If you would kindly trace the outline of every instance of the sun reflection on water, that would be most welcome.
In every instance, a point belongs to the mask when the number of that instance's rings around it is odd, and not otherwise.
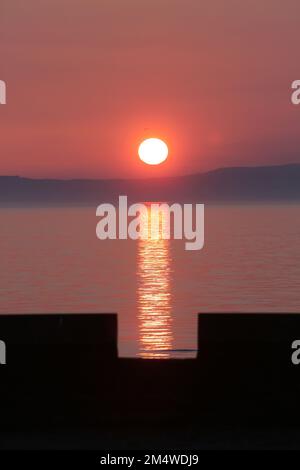
[[[137,294],[138,319],[139,329],[139,356],[143,358],[169,358],[173,343],[171,308],[171,285],[170,287],[171,272],[170,241],[162,238],[165,232],[167,220],[163,212],[151,212],[149,205],[147,209],[147,214],[141,214],[141,233],[142,237],[138,240],[137,257],[137,279],[138,283]],[[151,225],[151,231],[147,228]]]

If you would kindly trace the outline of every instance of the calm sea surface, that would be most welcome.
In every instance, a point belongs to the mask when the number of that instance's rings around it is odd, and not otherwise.
[[[205,205],[205,245],[202,251],[184,251],[184,241],[150,240],[100,241],[95,236],[96,223],[95,208],[0,208],[1,235],[0,240],[0,313],[118,312],[119,318],[119,356],[157,357],[194,357],[197,344],[197,312],[300,312],[300,205],[269,205],[213,206]]]

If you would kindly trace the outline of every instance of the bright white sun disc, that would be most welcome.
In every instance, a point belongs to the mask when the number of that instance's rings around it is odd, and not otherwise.
[[[147,139],[140,144],[138,151],[139,156],[142,161],[147,164],[154,165],[160,164],[166,160],[168,156],[168,148],[165,142],[160,139],[156,138]]]

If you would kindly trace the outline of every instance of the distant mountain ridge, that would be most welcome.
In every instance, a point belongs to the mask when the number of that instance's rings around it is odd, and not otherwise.
[[[96,204],[118,200],[118,195],[128,195],[130,200],[141,201],[185,201],[210,202],[285,201],[300,201],[300,164],[287,164],[289,165],[252,167],[234,167],[222,168],[204,173],[192,175],[162,178],[140,179],[113,179],[103,180],[75,179],[69,180],[47,179],[32,179],[15,176],[0,176],[0,204]]]

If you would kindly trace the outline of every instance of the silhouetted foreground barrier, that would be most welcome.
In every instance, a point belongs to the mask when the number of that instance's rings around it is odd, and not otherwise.
[[[295,340],[300,339],[300,315],[292,314],[268,314],[257,313],[253,314],[200,314],[198,325],[198,355],[199,365],[214,368],[219,376],[230,375],[240,381],[242,377],[249,382],[253,379],[257,385],[263,386],[267,379],[275,378],[282,373],[291,375],[296,369],[292,361],[292,354],[297,352],[292,346]]]
[[[197,359],[173,360],[154,360],[117,358],[117,314],[64,314],[58,315],[0,315],[0,338],[6,344],[6,365],[0,365],[0,387],[1,410],[0,431],[7,429],[34,429],[38,425],[44,428],[82,426],[153,426],[170,423],[174,426],[199,426],[220,424],[251,423],[258,426],[276,422],[294,424],[300,419],[299,399],[300,385],[300,367],[292,363],[292,343],[300,337],[300,315],[282,314],[199,314],[199,350]]]
[[[0,338],[6,345],[6,366],[0,366],[0,378],[4,379],[8,384],[15,384],[26,383],[26,388],[31,387],[35,388],[42,384],[54,386],[60,386],[73,379],[88,380],[94,375],[93,371],[100,367],[105,368],[113,361],[117,359],[117,315],[110,314],[102,315],[87,314],[83,315],[69,314],[49,315],[0,315]]]
[[[265,426],[273,423],[298,424],[300,417],[300,407],[298,403],[300,388],[300,365],[294,363],[298,355],[294,342],[300,338],[300,314],[268,314],[257,313],[253,314],[199,314],[198,333],[198,357],[199,371],[209,385],[205,385],[203,393],[206,397],[212,419],[218,418],[229,423],[234,422],[244,421]]]

